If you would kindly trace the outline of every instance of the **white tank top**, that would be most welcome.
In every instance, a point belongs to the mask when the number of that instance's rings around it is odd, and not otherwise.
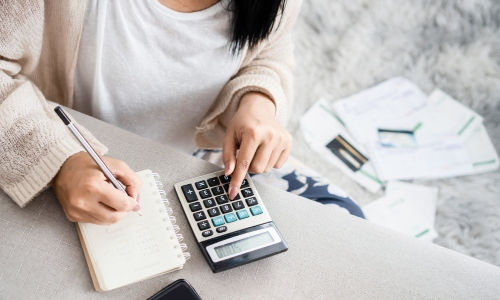
[[[231,18],[230,14],[225,8],[228,2],[224,0],[204,10],[191,13],[183,13],[172,10],[155,0],[89,0],[80,44],[75,77],[75,109],[138,134],[158,141],[168,143],[181,150],[191,152],[195,149],[194,136],[195,128],[224,85],[237,71],[241,58],[229,52]]]

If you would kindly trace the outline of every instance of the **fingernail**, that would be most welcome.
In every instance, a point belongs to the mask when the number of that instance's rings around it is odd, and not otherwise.
[[[232,200],[235,198],[238,192],[238,189],[235,187],[230,187],[229,192],[229,199]]]
[[[141,206],[138,204],[134,207],[133,211],[136,212],[140,210]]]

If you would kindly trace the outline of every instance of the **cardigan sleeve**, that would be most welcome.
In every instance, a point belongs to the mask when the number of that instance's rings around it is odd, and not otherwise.
[[[270,36],[265,40],[259,43],[254,49],[248,50],[238,71],[224,86],[214,103],[197,128],[195,139],[198,146],[202,148],[217,148],[221,146],[226,129],[237,109],[241,98],[247,92],[260,92],[271,98],[276,107],[276,119],[285,126],[293,98],[293,70],[294,64],[292,34],[292,29],[300,9],[302,0],[288,0],[282,15],[277,17],[276,23]]]
[[[7,194],[21,207],[25,206],[33,197],[45,189],[66,159],[73,154],[83,150],[81,146],[64,125],[57,117],[53,110],[54,104],[47,101],[39,90],[28,78],[35,67],[41,52],[44,19],[43,1],[14,1],[7,1],[0,6],[0,90],[0,188]],[[83,133],[99,153],[103,153],[108,149],[83,129]]]

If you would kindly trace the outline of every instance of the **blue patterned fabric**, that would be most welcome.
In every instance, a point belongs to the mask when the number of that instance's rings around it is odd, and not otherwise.
[[[327,205],[336,205],[351,214],[364,219],[364,215],[358,204],[346,194],[343,190],[331,183],[321,176],[292,157],[279,169],[274,169],[270,172],[265,174],[257,174],[251,175],[253,180],[260,182],[303,197]],[[198,150],[192,155],[223,167],[221,150]]]

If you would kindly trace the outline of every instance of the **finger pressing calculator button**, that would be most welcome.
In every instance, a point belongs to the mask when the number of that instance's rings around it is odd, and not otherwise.
[[[219,177],[220,180],[223,184],[228,183],[230,182],[231,178],[231,176],[227,176],[223,175]]]
[[[208,208],[212,207],[216,205],[215,201],[212,199],[208,199],[203,201],[205,207]]]
[[[229,223],[233,222],[237,220],[236,215],[234,213],[231,213],[224,215],[226,222]]]
[[[205,221],[198,222],[197,224],[200,230],[204,230],[210,228],[210,226],[209,222],[205,220]]]
[[[223,190],[222,186],[218,186],[214,187],[211,189],[214,196],[215,195],[219,195],[224,193],[224,188]]]
[[[231,201],[233,201],[241,199],[240,195],[238,192],[236,195]]]
[[[213,231],[211,230],[206,230],[202,232],[202,236],[205,237],[211,236],[213,233]]]
[[[201,198],[204,199],[212,196],[210,190],[208,189],[206,189],[199,192]]]
[[[258,202],[256,198],[254,197],[249,197],[251,198],[247,198],[246,201],[246,202],[248,206],[252,206],[258,204]]]
[[[219,233],[221,233],[227,231],[227,226],[219,226],[221,227],[217,227],[216,231]]]
[[[220,213],[219,209],[216,207],[212,207],[214,208],[211,208],[207,210],[210,217],[213,217],[219,215]]]
[[[204,212],[202,211],[201,211],[194,213],[193,216],[196,221],[200,221],[201,220],[206,219],[206,216]]]
[[[203,181],[199,181],[195,183],[196,188],[199,190],[207,188],[207,184],[205,180],[201,180]]]
[[[242,201],[235,201],[237,202],[233,202],[232,205],[235,210],[243,209],[244,207],[244,205]]]
[[[236,212],[239,219],[244,219],[249,217],[248,211],[245,209],[241,209],[243,210],[240,210]]]
[[[247,180],[248,179],[243,179],[241,186],[241,188],[244,188],[249,186],[249,184]]]
[[[197,197],[195,192],[191,184],[185,184],[187,185],[183,185],[181,188],[185,197],[188,202],[191,202],[197,200]]]
[[[214,186],[219,185],[220,183],[219,179],[216,177],[212,177],[214,178],[210,178],[207,180],[210,187],[211,185],[211,187]]]
[[[214,198],[216,199],[216,200],[219,205],[222,204],[227,203],[228,201],[228,199],[226,195],[221,195]]]
[[[202,209],[200,202],[195,202],[190,204],[189,205],[189,206],[192,212],[194,212]]]
[[[227,213],[232,211],[232,209],[230,205],[228,204],[224,204],[226,205],[221,205],[220,208],[222,212],[223,213]]]
[[[253,190],[252,192],[251,188],[249,188],[241,190],[242,195],[245,197],[249,197],[254,195]]]
[[[250,208],[252,215],[255,215],[253,216],[257,215],[262,214],[262,210],[260,206],[255,206]]]
[[[222,225],[225,223],[224,220],[225,219],[221,216],[217,216],[219,217],[212,218],[212,222],[215,227]]]

